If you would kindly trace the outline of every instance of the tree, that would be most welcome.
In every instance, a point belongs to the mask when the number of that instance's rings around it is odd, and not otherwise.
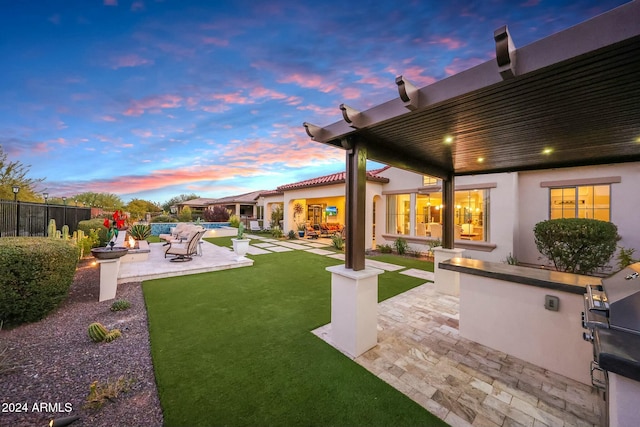
[[[86,192],[73,196],[67,200],[76,200],[80,203],[85,206],[101,208],[107,211],[113,211],[124,208],[124,204],[120,197],[115,194],[107,193],[102,193]]]
[[[9,161],[7,153],[4,152],[0,144],[0,199],[14,200],[14,194],[12,190],[13,186],[21,187],[18,194],[18,200],[40,202],[44,199],[35,191],[35,186],[44,180],[44,178],[33,179],[27,177],[30,170],[30,165],[25,165],[18,161]]]
[[[215,205],[212,209],[208,209],[204,210],[204,217],[206,221],[211,222],[228,222],[230,214],[228,210],[224,206],[220,205]]]
[[[184,222],[188,222],[192,220],[192,211],[190,207],[188,206],[184,206],[178,215],[178,217],[179,221]]]
[[[150,201],[139,199],[132,199],[124,208],[130,215],[130,219],[133,221],[137,221],[143,219],[148,212],[160,212],[161,208],[154,203]]]
[[[172,198],[162,204],[161,203],[161,208],[166,212],[170,211],[171,206],[179,204],[185,201],[196,199],[201,197],[193,193],[188,195],[186,194],[182,194],[178,196]]]

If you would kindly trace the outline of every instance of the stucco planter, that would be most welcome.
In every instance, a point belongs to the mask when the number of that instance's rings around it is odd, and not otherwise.
[[[248,250],[250,239],[242,239],[232,238],[233,248],[234,252],[236,255],[236,260],[239,261],[243,260]]]

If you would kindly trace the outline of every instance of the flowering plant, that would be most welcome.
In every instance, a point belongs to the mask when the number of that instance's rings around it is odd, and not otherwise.
[[[126,215],[120,210],[116,210],[111,217],[114,219],[105,218],[103,225],[108,229],[107,238],[111,241],[114,237],[117,238],[118,234],[118,230],[125,226]]]

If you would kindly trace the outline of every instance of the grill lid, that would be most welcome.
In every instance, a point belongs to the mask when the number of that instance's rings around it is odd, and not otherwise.
[[[617,273],[603,280],[602,283],[608,301],[609,309],[609,319],[610,327],[638,334],[640,333],[640,262],[629,266]]]

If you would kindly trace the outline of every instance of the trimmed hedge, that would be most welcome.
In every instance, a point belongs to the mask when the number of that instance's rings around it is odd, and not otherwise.
[[[73,280],[79,255],[77,246],[68,241],[39,237],[2,237],[0,241],[0,320],[9,327],[28,322],[33,322],[43,319],[67,297],[69,288]]]
[[[553,262],[557,270],[580,274],[590,274],[606,266],[616,250],[617,242],[620,238],[617,232],[617,227],[612,223],[593,219],[579,218],[568,218],[543,221],[535,225],[534,230],[535,242],[539,252]]]

